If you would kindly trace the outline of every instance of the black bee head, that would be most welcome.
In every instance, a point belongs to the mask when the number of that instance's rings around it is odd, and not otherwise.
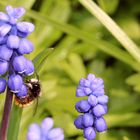
[[[28,83],[29,89],[31,92],[31,93],[34,97],[38,97],[40,94],[41,88],[40,87],[40,83],[38,79],[30,79]]]

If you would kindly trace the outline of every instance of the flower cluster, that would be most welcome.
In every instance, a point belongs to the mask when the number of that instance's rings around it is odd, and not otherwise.
[[[85,113],[83,114],[78,116],[74,122],[75,126],[79,129],[83,129],[84,133],[84,137],[88,140],[92,140],[95,139],[96,135],[96,131],[99,132],[101,132],[106,131],[107,127],[106,123],[103,117],[103,115],[107,113],[107,108],[108,96],[104,95],[104,83],[102,79],[100,78],[96,78],[93,74],[89,74],[87,77],[87,79],[82,78],[79,82],[76,93],[76,96],[80,97],[81,96],[88,96],[88,99],[77,102],[75,106],[76,110],[80,113]]]
[[[42,122],[40,126],[39,125],[35,123],[30,125],[28,131],[27,136],[27,140],[64,140],[64,134],[62,129],[60,128],[53,128],[54,122],[52,118],[46,117],[48,118],[45,118]]]
[[[6,9],[7,14],[2,12],[0,12],[0,93],[2,93],[5,91],[7,84],[9,89],[19,97],[21,97],[26,96],[27,92],[27,89],[23,81],[23,77],[27,75],[30,75],[34,73],[34,66],[32,62],[24,57],[24,54],[28,54],[32,52],[33,50],[33,44],[27,39],[25,38],[34,30],[34,26],[32,23],[28,22],[17,22],[20,17],[22,17],[25,12],[25,9],[21,7],[17,8],[13,8],[12,6],[7,6]],[[6,82],[6,75],[8,78],[8,82]]]

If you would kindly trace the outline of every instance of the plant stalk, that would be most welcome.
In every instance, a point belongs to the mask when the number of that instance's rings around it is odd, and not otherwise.
[[[1,125],[0,132],[0,140],[6,140],[7,138],[7,133],[9,122],[11,109],[12,107],[13,93],[12,94],[8,88],[7,89],[7,90],[5,102],[3,114]]]
[[[80,3],[93,15],[105,26],[108,30],[124,47],[135,59],[138,62],[140,62],[140,50],[139,48],[127,35],[111,18],[99,7],[97,5],[94,1],[90,0],[79,0]]]

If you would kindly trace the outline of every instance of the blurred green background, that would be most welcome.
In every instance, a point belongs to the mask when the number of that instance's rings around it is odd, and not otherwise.
[[[108,131],[97,135],[97,140],[140,140],[140,65],[133,58],[105,28],[98,20],[94,17],[76,0],[0,0],[0,7],[1,11],[4,10],[5,4],[10,4],[15,7],[18,6],[23,6],[28,10],[22,20],[32,21],[36,27],[35,31],[28,38],[34,43],[35,49],[33,53],[28,56],[31,60],[41,51],[45,48],[54,48],[54,51],[49,56],[39,72],[42,90],[42,95],[39,99],[39,103],[36,115],[33,117],[34,108],[36,103],[24,109],[19,134],[19,140],[25,140],[28,127],[32,122],[40,123],[45,116],[50,116],[54,118],[56,127],[63,127],[65,134],[65,140],[83,140],[82,131],[76,129],[73,123],[74,120],[78,114],[74,108],[75,103],[81,98],[75,98],[75,92],[78,82],[81,77],[85,77],[89,73],[93,73],[98,77],[102,77],[104,80],[106,93],[109,97],[108,113],[105,117],[108,124]],[[140,0],[96,0],[99,6],[114,19],[117,24],[124,30],[133,41],[140,45]],[[0,95],[0,119],[2,114],[4,102],[5,94]]]

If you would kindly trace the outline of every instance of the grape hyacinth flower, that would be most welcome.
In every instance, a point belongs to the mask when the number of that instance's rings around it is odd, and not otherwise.
[[[48,117],[46,118],[42,121],[41,125],[39,125],[35,123],[31,124],[29,127],[27,134],[27,140],[64,140],[64,136],[63,129],[59,128],[53,128],[54,122],[52,118]]]
[[[16,96],[21,98],[26,96],[27,92],[26,85],[25,87],[24,81],[24,77],[27,76],[32,75],[34,72],[34,67],[33,62],[24,57],[24,54],[28,54],[32,52],[33,50],[33,45],[31,41],[30,41],[26,38],[30,33],[34,31],[34,26],[32,23],[24,21],[25,22],[18,22],[19,18],[20,18],[24,15],[25,11],[25,9],[21,7],[17,8],[13,8],[12,6],[7,6],[6,9],[6,13],[2,12],[0,12],[0,93],[2,93],[6,90],[6,85],[15,95]]]
[[[84,136],[87,140],[94,140],[96,136],[96,131],[99,132],[103,132],[107,130],[107,125],[105,120],[103,117],[107,112],[107,107],[108,97],[109,96],[105,95],[104,87],[104,83],[102,79],[100,78],[95,77],[93,74],[88,74],[87,78],[82,78],[79,82],[79,84],[76,91],[76,95],[77,97],[86,96],[89,98],[80,101],[76,103],[75,107],[78,112],[84,114],[79,115],[75,120],[74,123],[76,127],[76,128],[81,129],[83,130]]]

